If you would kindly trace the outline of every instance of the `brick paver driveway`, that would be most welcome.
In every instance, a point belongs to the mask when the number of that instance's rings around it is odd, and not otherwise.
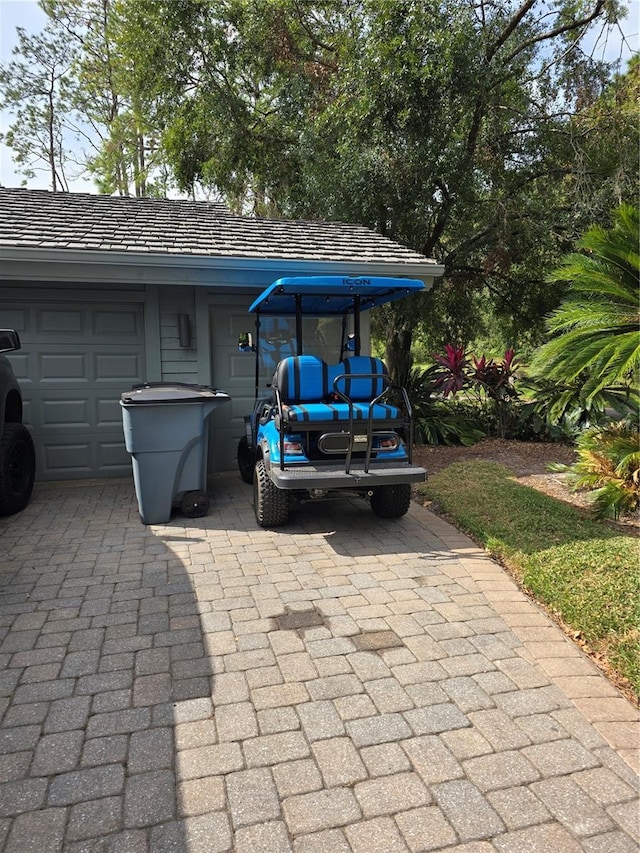
[[[140,524],[130,481],[40,485],[25,513],[0,520],[2,599],[0,774],[0,847],[7,851],[248,851],[463,851],[471,853],[637,851],[638,808],[633,762],[638,714],[517,589],[505,574],[452,528],[416,505],[402,521],[381,522],[359,501],[304,507],[281,532],[262,531],[254,524],[250,489],[233,474],[218,477],[210,516],[147,528]]]

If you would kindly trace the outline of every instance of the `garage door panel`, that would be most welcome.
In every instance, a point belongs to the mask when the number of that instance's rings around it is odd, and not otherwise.
[[[94,436],[85,432],[85,440],[80,439],[58,440],[43,443],[45,456],[43,468],[48,473],[49,479],[57,479],[91,477],[107,474],[125,475],[131,472],[131,459],[124,446],[121,429],[119,434],[116,432],[110,437],[96,441]]]
[[[67,390],[51,392],[45,396],[40,393],[35,401],[28,401],[30,407],[33,402],[38,402],[34,409],[40,414],[33,427],[50,432],[63,426],[67,429],[80,429],[85,431],[94,427],[122,431],[122,416],[119,402],[121,391],[126,389],[116,389],[104,396],[97,390],[88,388],[85,399],[74,396]]]
[[[2,318],[1,323],[2,328],[6,328],[15,329],[22,336],[26,330],[27,326],[27,316],[28,312],[21,310],[15,310],[11,309],[7,310],[3,309],[1,315]]]
[[[235,379],[253,379],[255,376],[255,354],[250,352],[242,353],[238,353],[230,356],[229,360],[230,374],[230,378]]]
[[[91,422],[89,400],[68,399],[44,400],[41,407],[42,415],[41,427],[75,426],[86,430],[90,428]]]
[[[56,382],[73,380],[84,384],[89,382],[92,378],[90,374],[90,360],[87,355],[80,353],[46,353],[39,355],[37,362],[37,379],[42,382]]]
[[[83,328],[83,316],[81,311],[72,309],[63,310],[59,309],[43,308],[35,314],[37,318],[36,325],[37,330],[40,335],[45,334],[49,337],[58,338],[63,338],[70,334],[76,336],[82,334]]]
[[[100,427],[110,427],[120,429],[122,428],[122,410],[119,404],[120,395],[115,398],[99,398],[96,402],[96,416],[97,422]]]
[[[255,316],[248,313],[248,310],[243,308],[239,309],[235,308],[228,310],[222,308],[216,312],[213,319],[215,331],[219,336],[237,340],[240,333],[250,331],[255,335]]]
[[[95,428],[89,429],[79,424],[68,424],[64,426],[64,434],[51,428],[44,428],[35,432],[38,442],[37,464],[39,478],[52,480],[102,476],[106,474],[125,476],[131,472],[131,459],[125,448],[121,423],[101,430],[96,434]]]
[[[90,476],[94,470],[92,462],[91,442],[88,438],[85,442],[58,442],[44,443],[43,471],[52,476],[57,474],[62,477],[66,475],[81,476]]]
[[[91,317],[93,334],[100,339],[101,335],[107,341],[112,334],[117,334],[120,340],[125,340],[128,338],[132,340],[139,340],[142,329],[141,330],[140,317],[136,313],[129,310],[125,311],[93,311]]]
[[[131,381],[142,381],[142,353],[129,353],[127,354],[99,354],[95,356],[95,378],[96,382]],[[127,387],[121,390],[128,390]]]
[[[229,405],[225,407],[230,410],[232,420],[236,420],[236,428],[239,429],[239,435],[243,435],[244,425],[244,417],[253,411],[255,399],[253,395],[239,395],[233,397]]]
[[[123,439],[121,438],[110,442],[105,441],[101,442],[97,445],[97,450],[98,454],[97,465],[99,469],[104,472],[113,472],[121,476],[124,470],[128,473],[131,469],[131,459],[124,446]]]

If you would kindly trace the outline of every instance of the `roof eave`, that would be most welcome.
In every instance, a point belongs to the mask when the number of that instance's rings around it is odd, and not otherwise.
[[[56,280],[55,265],[64,266],[65,272],[60,274],[60,280],[67,278],[69,269],[77,269],[79,278],[87,279],[86,272],[81,275],[80,270],[89,266],[95,268],[105,267],[138,270],[142,267],[156,269],[190,271],[191,275],[183,277],[180,283],[208,286],[212,283],[207,274],[214,270],[249,273],[247,286],[256,286],[256,278],[261,285],[263,276],[277,278],[285,273],[293,275],[315,274],[403,276],[424,279],[427,286],[444,273],[444,267],[428,259],[421,262],[384,261],[380,260],[360,261],[333,261],[320,258],[263,258],[141,252],[129,252],[77,249],[63,249],[17,246],[0,246],[0,261],[5,262],[0,279]],[[24,266],[24,275],[17,269],[17,265]]]

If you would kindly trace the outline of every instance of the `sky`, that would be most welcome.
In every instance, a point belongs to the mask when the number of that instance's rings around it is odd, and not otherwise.
[[[11,60],[13,48],[17,42],[16,27],[21,26],[29,33],[39,32],[46,24],[46,16],[39,7],[36,0],[0,0],[0,64],[6,64]],[[622,59],[624,64],[633,53],[640,50],[640,0],[628,0],[629,12],[622,24],[622,33],[612,31],[606,39],[603,37],[596,41],[594,53],[595,58],[611,61]],[[14,170],[10,149],[0,142],[0,186],[15,187],[21,186],[24,177]],[[81,178],[70,179],[69,187],[72,192],[97,192],[91,181]],[[27,182],[30,189],[50,189],[48,174],[43,172]],[[11,115],[5,111],[0,111],[0,132],[6,132],[11,121]]]

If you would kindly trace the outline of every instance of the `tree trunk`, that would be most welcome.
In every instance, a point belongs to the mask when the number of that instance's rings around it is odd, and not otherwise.
[[[411,349],[413,328],[411,322],[406,318],[399,316],[393,309],[391,305],[386,329],[385,342],[386,346],[385,355],[387,367],[391,378],[394,383],[404,385],[412,365]]]
[[[54,99],[54,84],[53,74],[50,77],[50,87],[47,93],[48,104],[47,117],[48,149],[48,157],[52,188],[53,193],[58,191],[55,155],[54,110],[55,112]]]

